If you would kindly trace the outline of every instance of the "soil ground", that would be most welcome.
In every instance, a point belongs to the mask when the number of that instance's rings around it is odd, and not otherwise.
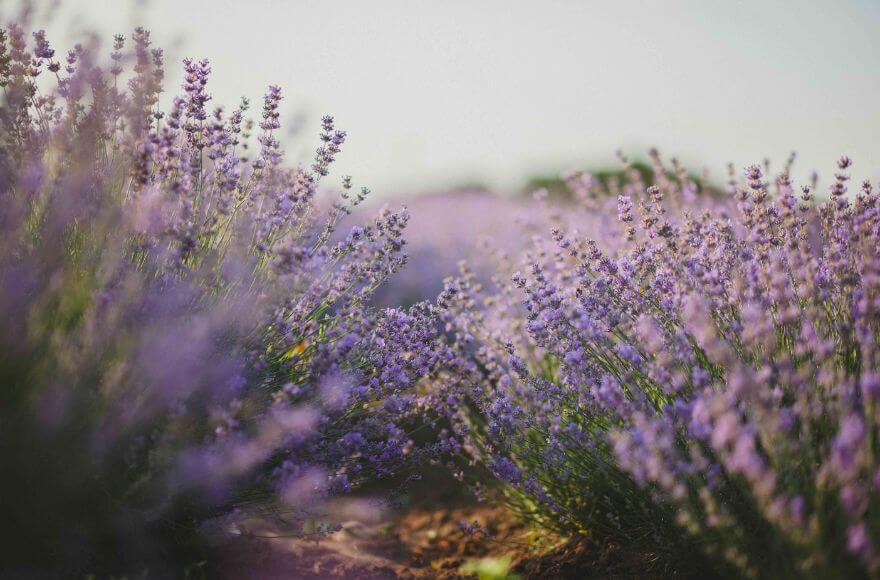
[[[513,573],[522,578],[650,578],[638,573],[638,561],[612,549],[597,551],[584,544],[552,538],[530,529],[507,513],[486,503],[477,503],[463,496],[456,484],[441,480],[430,482],[428,493],[413,493],[422,500],[394,513],[378,513],[364,517],[365,510],[341,506],[340,510],[360,514],[360,518],[347,521],[341,531],[317,539],[240,537],[228,542],[215,566],[223,579],[257,578],[262,579],[322,579],[345,578],[351,580],[462,578],[460,569],[463,564],[486,557],[510,557]],[[486,533],[467,533],[459,524],[463,521],[476,524]]]

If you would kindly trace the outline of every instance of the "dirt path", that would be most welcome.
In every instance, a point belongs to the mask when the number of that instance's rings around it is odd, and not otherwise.
[[[416,508],[390,521],[368,524],[353,521],[346,523],[341,531],[317,540],[291,539],[236,538],[228,543],[218,564],[222,578],[311,579],[323,578],[376,579],[458,578],[460,566],[469,560],[515,552],[524,540],[525,528],[489,505],[465,508],[439,509]],[[469,533],[462,529],[460,521],[477,524],[485,533]]]
[[[405,569],[398,547],[390,539],[368,532],[365,537],[362,532],[347,529],[322,539],[318,542],[292,539],[239,539],[230,543],[218,566],[222,578],[234,579],[247,578],[280,579],[317,579],[340,578],[375,580],[400,578]]]
[[[238,537],[225,545],[214,568],[221,579],[343,579],[350,580],[461,578],[461,565],[484,558],[510,558],[515,573],[522,579],[651,578],[660,576],[644,574],[645,557],[624,553],[610,548],[597,551],[581,543],[566,542],[529,529],[507,512],[488,503],[478,503],[448,476],[434,473],[414,488],[403,509],[396,512],[383,511],[375,503],[362,499],[343,500],[335,504],[333,520],[346,522],[341,531],[316,540],[285,538],[273,539]],[[273,535],[273,530],[267,529],[263,535]]]

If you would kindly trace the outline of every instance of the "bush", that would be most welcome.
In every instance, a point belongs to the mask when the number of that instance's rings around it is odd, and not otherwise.
[[[101,68],[97,48],[78,45],[61,60],[40,30],[28,35],[24,23],[12,23],[0,32],[0,242],[0,377],[0,453],[4,465],[0,494],[4,499],[0,553],[5,568],[20,573],[177,573],[202,558],[205,532],[236,533],[235,521],[250,515],[272,517],[296,533],[326,532],[320,499],[349,490],[365,478],[389,476],[407,451],[408,437],[394,422],[405,417],[405,404],[394,397],[418,370],[414,361],[371,355],[376,343],[397,339],[403,311],[374,312],[364,306],[372,291],[404,263],[402,234],[406,212],[383,212],[370,224],[337,236],[337,225],[367,192],[353,193],[350,178],[344,178],[341,199],[322,211],[317,189],[347,136],[326,116],[315,159],[309,167],[286,168],[278,141],[280,88],[270,87],[264,98],[255,151],[247,146],[253,129],[246,100],[229,114],[221,107],[208,110],[209,61],[184,60],[186,82],[166,113],[158,107],[163,80],[163,51],[151,47],[149,32],[135,29],[131,53],[118,35],[108,65]]]
[[[709,571],[725,575],[756,577],[854,577],[878,574],[880,475],[877,446],[880,280],[878,194],[867,181],[852,201],[847,195],[850,159],[840,159],[828,200],[817,204],[810,185],[796,195],[785,168],[769,185],[760,167],[750,166],[729,199],[715,198],[698,213],[679,201],[696,187],[684,172],[666,172],[655,153],[654,185],[632,182],[618,193],[619,237],[602,244],[554,229],[551,244],[539,240],[526,260],[528,270],[494,291],[481,288],[468,274],[449,282],[441,301],[450,304],[447,320],[470,367],[442,387],[457,440],[489,479],[502,483],[507,504],[535,523],[601,544],[612,543],[643,554],[647,568],[668,572]]]

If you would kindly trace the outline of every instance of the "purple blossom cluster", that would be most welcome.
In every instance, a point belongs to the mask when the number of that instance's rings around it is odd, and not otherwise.
[[[4,508],[0,554],[5,573],[83,575],[93,572],[179,575],[181,569],[155,568],[199,561],[198,539],[215,532],[234,534],[245,516],[272,518],[296,534],[330,528],[320,500],[394,473],[413,445],[402,425],[418,403],[407,393],[428,367],[439,366],[439,352],[411,358],[433,317],[417,312],[368,308],[371,293],[405,263],[402,232],[409,218],[405,211],[384,211],[367,223],[341,232],[343,222],[368,192],[352,193],[351,178],[344,178],[338,201],[324,205],[320,188],[347,136],[328,115],[322,121],[321,141],[312,166],[288,167],[279,143],[281,89],[272,85],[264,96],[260,122],[251,121],[247,99],[230,112],[212,103],[209,60],[185,59],[182,91],[162,110],[163,55],[143,29],[115,37],[108,64],[94,47],[75,46],[61,67],[44,32],[27,33],[27,22],[13,22],[0,31],[0,291],[0,376],[0,452],[4,467],[0,485]]]
[[[537,524],[599,543],[612,543],[652,555],[659,572],[710,570],[723,575],[758,577],[860,577],[880,574],[880,461],[876,452],[880,315],[880,193],[867,181],[850,196],[850,158],[840,158],[827,198],[820,200],[813,183],[796,191],[789,176],[790,162],[772,178],[763,167],[749,166],[725,197],[705,191],[674,161],[670,167],[652,150],[653,180],[645,184],[638,175],[609,189],[582,173],[568,179],[578,198],[615,200],[619,227],[616,235],[597,240],[556,227],[547,239],[535,239],[520,271],[502,271],[488,287],[466,270],[448,282],[441,300],[445,322],[462,362],[437,399],[467,457],[481,467],[469,476],[502,482],[502,499]]]

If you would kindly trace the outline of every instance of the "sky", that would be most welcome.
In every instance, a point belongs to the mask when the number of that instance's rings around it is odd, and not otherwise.
[[[381,195],[404,194],[481,182],[502,191],[517,191],[529,176],[610,164],[618,147],[634,158],[656,145],[666,157],[676,156],[697,174],[704,166],[720,182],[730,161],[740,168],[768,157],[780,165],[794,149],[799,156],[795,178],[803,178],[813,169],[829,177],[835,160],[844,152],[855,160],[854,177],[880,178],[880,2],[869,0],[616,1],[570,0],[254,0],[233,2],[228,0],[63,0],[59,9],[38,1],[41,12],[53,14],[47,28],[60,52],[90,29],[108,38],[141,23],[152,31],[155,44],[166,48],[169,66],[167,89],[178,88],[181,78],[179,63],[184,56],[209,57],[215,72],[210,87],[215,102],[234,106],[242,94],[257,102],[268,84],[280,84],[286,96],[282,107],[289,124],[300,118],[303,132],[284,141],[290,155],[306,159],[315,145],[320,116],[330,113],[350,135],[336,169]],[[16,1],[0,0],[0,10],[9,14]]]

